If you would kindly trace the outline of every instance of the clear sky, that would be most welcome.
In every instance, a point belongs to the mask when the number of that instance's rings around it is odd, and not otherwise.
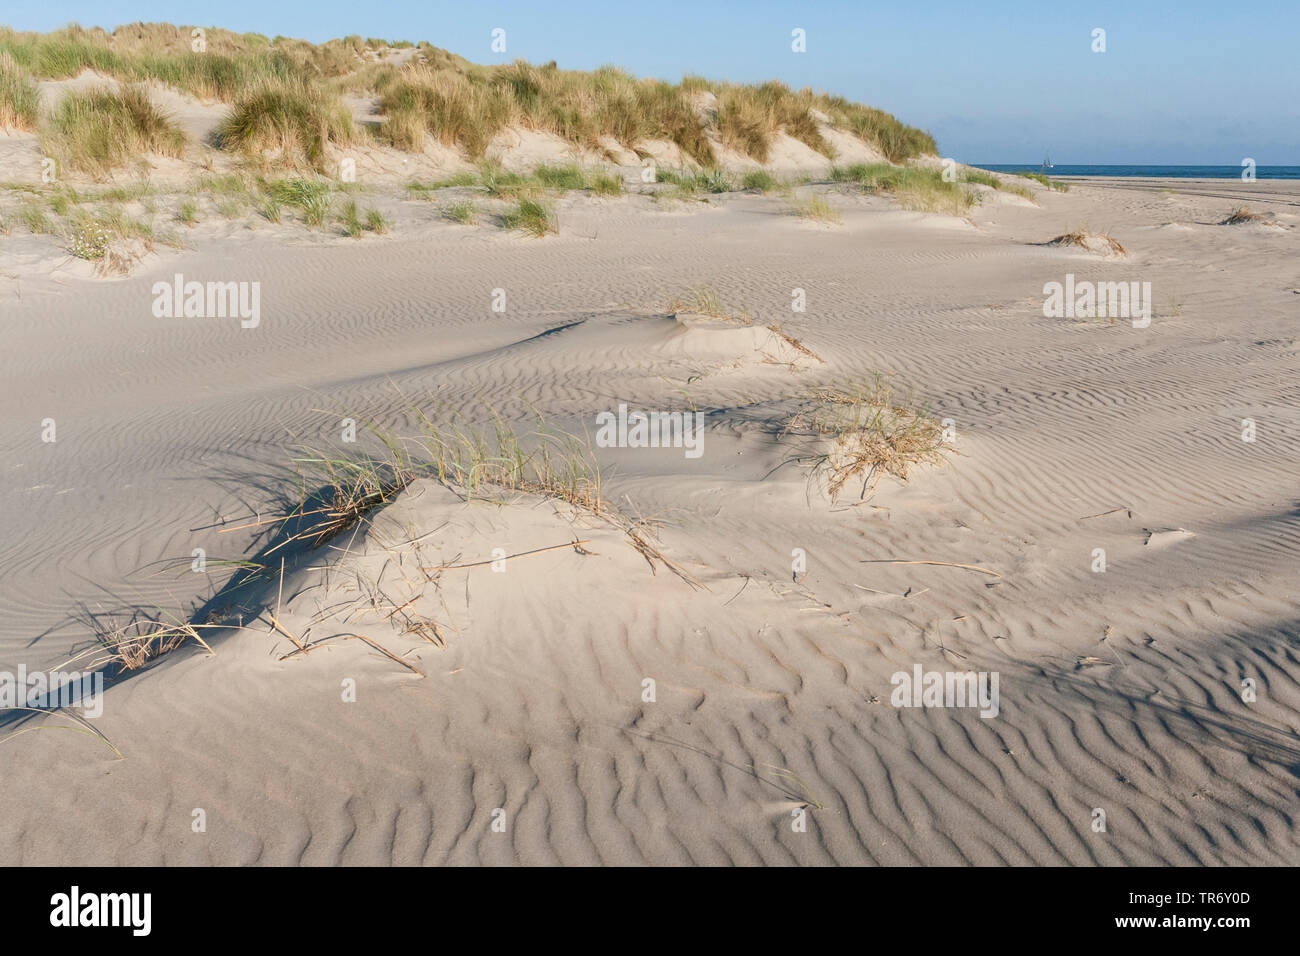
[[[411,0],[198,0],[181,4],[159,0],[12,0],[0,14],[0,22],[21,30],[47,31],[72,22],[108,28],[139,20],[215,26],[320,41],[353,33],[391,39],[425,40],[483,64],[523,58],[582,70],[612,62],[639,75],[677,80],[684,72],[744,82],[778,78],[796,87],[812,85],[886,110],[935,134],[943,155],[974,163],[1038,163],[1048,149],[1055,163],[1237,164],[1246,156],[1263,165],[1300,165],[1300,0],[1051,3],[930,0],[786,3],[757,0],[730,3],[674,0],[521,0],[514,2]],[[491,30],[506,29],[506,54],[491,52]],[[806,30],[807,52],[791,52],[791,30]],[[1094,28],[1106,30],[1106,53],[1092,52]]]

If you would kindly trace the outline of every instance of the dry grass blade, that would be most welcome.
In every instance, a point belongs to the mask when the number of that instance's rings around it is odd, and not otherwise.
[[[395,662],[410,670],[422,678],[426,676],[422,671],[402,658],[389,651],[370,638],[357,634],[347,634],[342,636],[346,638],[359,640],[379,651],[384,655]]]
[[[497,558],[467,563],[428,567],[420,566],[421,571],[430,572],[478,567],[493,564],[497,561],[507,561],[514,558],[572,548],[579,553],[591,553],[582,551],[581,546],[591,542],[585,539],[508,555],[498,559]]]
[[[104,734],[83,717],[71,711],[61,710],[58,715],[75,721],[81,726],[73,727],[44,724],[20,729],[0,737],[0,744],[24,734],[38,730],[63,730],[86,735],[97,739],[114,752],[119,759],[124,759],[124,755]],[[5,711],[24,711],[36,714],[47,714],[51,712],[41,708],[21,706],[4,708]]]
[[[820,362],[825,363],[822,358],[804,345],[801,341],[792,336],[783,329],[780,323],[773,323],[766,327],[797,352]]]
[[[949,562],[924,560],[878,559],[866,559],[861,563],[882,563],[902,565],[924,565],[954,567],[976,571],[1000,578],[1004,577],[999,573],[979,566]]]

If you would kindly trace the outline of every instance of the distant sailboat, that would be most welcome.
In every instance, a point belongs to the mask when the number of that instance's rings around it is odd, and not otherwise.
[[[1048,169],[1055,168],[1053,164],[1050,157],[1050,152],[1046,153],[1041,169]]]

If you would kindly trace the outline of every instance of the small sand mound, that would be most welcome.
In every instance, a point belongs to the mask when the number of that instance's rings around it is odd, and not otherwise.
[[[1049,246],[1066,247],[1074,246],[1091,253],[1107,256],[1127,256],[1127,250],[1118,240],[1108,234],[1093,234],[1083,230],[1075,230],[1056,237],[1045,244]]]
[[[1219,225],[1233,226],[1238,225],[1276,225],[1275,218],[1272,213],[1257,213],[1245,206],[1241,206],[1234,209],[1226,219],[1220,221]]]
[[[665,352],[704,360],[746,363],[755,362],[803,367],[822,363],[822,359],[796,338],[776,324],[764,326],[741,319],[724,318],[694,313],[679,312],[671,316],[677,326],[662,346]]]

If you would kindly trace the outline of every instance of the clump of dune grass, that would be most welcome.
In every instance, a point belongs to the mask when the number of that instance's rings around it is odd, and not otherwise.
[[[54,225],[43,206],[33,203],[25,203],[18,212],[18,218],[29,231],[34,234],[49,234],[54,232]]]
[[[845,129],[864,141],[874,146],[892,163],[901,163],[910,158],[937,154],[938,150],[933,138],[928,132],[906,125],[890,114],[880,110],[850,101],[840,96],[824,94],[815,98],[814,106],[830,117],[836,127]]]
[[[477,206],[472,202],[467,200],[449,204],[443,208],[442,215],[448,220],[462,224],[472,224],[476,222],[479,214]]]
[[[386,118],[380,129],[381,136],[397,148],[413,152],[423,151],[428,135],[447,146],[461,145],[471,157],[483,158],[493,137],[505,127],[512,117],[513,106],[505,89],[476,82],[468,77],[453,72],[418,67],[404,72],[381,90],[380,107]]]
[[[523,198],[515,208],[503,214],[502,223],[505,228],[522,231],[534,238],[541,238],[548,234],[558,234],[558,221],[554,208],[547,203],[535,199]]]
[[[34,130],[37,124],[39,97],[38,91],[29,74],[6,52],[0,52],[0,129]]]
[[[310,177],[291,177],[263,181],[261,187],[266,196],[279,206],[293,206],[300,210],[307,225],[317,227],[324,225],[331,207],[330,184],[327,180]]]
[[[584,189],[588,187],[588,180],[584,171],[575,165],[557,166],[551,166],[544,164],[534,168],[532,175],[543,187],[563,192],[564,191]]]
[[[293,81],[272,80],[259,83],[237,97],[230,113],[217,127],[216,138],[222,149],[241,151],[266,164],[270,154],[281,165],[304,165],[320,171],[325,170],[327,145],[346,147],[356,141],[357,135],[350,111],[339,99],[318,85]]]
[[[993,173],[984,170],[974,169],[967,169],[962,176],[962,182],[988,186],[995,190],[1008,192],[1033,201],[1033,194],[1031,190],[1020,184],[1006,182]]]
[[[760,193],[770,191],[778,187],[778,183],[774,176],[765,170],[759,170],[747,171],[742,180],[742,189],[756,191]]]
[[[360,238],[367,232],[373,232],[380,235],[388,230],[387,222],[380,211],[372,208],[365,211],[363,220],[361,211],[355,199],[350,199],[342,205],[339,220],[344,234],[352,238]]]
[[[783,132],[829,158],[834,158],[834,150],[821,133],[821,124],[813,114],[817,99],[811,90],[795,92],[776,80],[756,86],[725,86],[718,95],[717,127],[724,144],[762,163],[768,162],[774,137],[779,132]]]
[[[887,378],[877,375],[871,381],[847,387],[821,387],[812,389],[805,406],[786,422],[785,431],[831,442],[829,447],[798,458],[802,463],[811,467],[814,477],[823,481],[833,503],[848,484],[861,480],[860,500],[866,497],[883,475],[905,482],[914,465],[941,463],[945,460],[946,447],[942,423],[908,398],[897,394]]]
[[[704,586],[652,544],[655,522],[626,516],[602,497],[602,474],[587,444],[577,436],[550,426],[538,416],[532,432],[523,434],[491,409],[484,423],[472,423],[458,413],[432,418],[419,409],[412,409],[421,425],[420,433],[405,439],[365,421],[379,446],[374,455],[337,455],[312,451],[295,461],[305,472],[301,505],[290,517],[302,520],[291,539],[318,546],[360,526],[417,478],[436,481],[468,500],[491,500],[504,503],[521,495],[534,495],[566,503],[621,530],[654,571],[660,564],[694,587]],[[325,479],[324,492],[307,495],[307,481],[318,482]]]
[[[621,176],[599,172],[592,175],[589,181],[589,188],[595,196],[622,196],[625,191],[625,183]]]
[[[340,535],[355,528],[367,515],[389,503],[416,478],[416,474],[406,453],[395,445],[392,457],[382,458],[367,456],[345,457],[307,457],[296,459],[297,464],[310,466],[324,479],[328,487],[321,499],[325,503],[312,510],[301,508],[293,517],[311,517],[316,518],[294,537],[304,540],[312,547],[320,547]]]
[[[196,201],[189,199],[185,199],[179,204],[176,215],[176,220],[187,226],[192,227],[198,222],[198,207]]]
[[[873,192],[891,195],[907,210],[937,212],[961,216],[966,214],[974,203],[971,193],[961,187],[961,183],[944,181],[941,170],[914,166],[898,167],[885,164],[854,164],[844,167],[836,167],[831,170],[831,179],[836,182],[853,183]]]
[[[1022,171],[1015,174],[1021,177],[1036,181],[1054,191],[1065,192],[1069,191],[1069,184],[1058,180],[1053,180],[1042,172]]]
[[[211,655],[216,654],[201,635],[200,630],[214,626],[189,622],[173,615],[170,621],[160,618],[139,618],[127,623],[99,630],[95,634],[99,655],[85,665],[93,668],[115,666],[128,672],[143,669],[160,657],[190,642],[199,644]]]
[[[60,101],[43,132],[43,141],[46,152],[59,158],[66,167],[99,176],[105,175],[146,152],[179,158],[186,143],[184,134],[166,112],[154,106],[147,90],[141,86],[126,86],[117,91],[102,89],[68,92]]]
[[[988,186],[996,190],[1003,189],[1003,184],[1000,178],[990,172],[977,169],[967,169],[962,176],[964,182],[978,184]]]
[[[490,197],[504,199],[514,199],[522,197],[535,197],[541,192],[541,185],[535,177],[505,170],[500,165],[485,161],[480,167],[480,183]]]
[[[300,205],[304,222],[308,225],[314,227],[320,227],[324,225],[329,213],[331,202],[328,192],[307,197]]]
[[[656,181],[669,184],[677,188],[668,194],[669,198],[692,198],[702,194],[719,194],[731,191],[734,185],[724,170],[717,167],[712,167],[699,170],[656,168]]]
[[[357,202],[353,199],[344,203],[340,215],[340,221],[344,234],[353,238],[360,238],[364,232],[364,228],[361,222]]]
[[[1116,239],[1108,233],[1095,234],[1091,233],[1083,226],[1049,240],[1045,245],[1063,247],[1077,247],[1091,252],[1100,249],[1111,254],[1123,256],[1127,255],[1127,251],[1120,241]]]
[[[801,218],[813,221],[837,224],[842,222],[841,212],[820,196],[814,196],[794,207],[796,214]]]
[[[734,321],[749,325],[753,323],[753,317],[745,306],[733,306],[723,302],[715,290],[707,287],[698,287],[690,289],[682,295],[668,300],[666,307],[669,312],[675,314],[680,313],[700,315]]]
[[[1262,222],[1265,221],[1265,216],[1251,210],[1245,206],[1239,206],[1232,210],[1230,214],[1218,224],[1223,225],[1238,225]]]
[[[302,503],[292,517],[307,519],[292,537],[318,547],[352,529],[420,477],[435,480],[474,500],[510,493],[533,493],[565,501],[601,515],[610,507],[602,500],[600,471],[577,437],[545,427],[539,418],[536,434],[521,439],[516,430],[493,412],[485,427],[471,424],[457,415],[438,422],[416,409],[422,432],[406,439],[361,418],[377,443],[375,454],[340,454],[308,448],[295,460],[305,481],[325,485],[322,493],[301,496]]]

